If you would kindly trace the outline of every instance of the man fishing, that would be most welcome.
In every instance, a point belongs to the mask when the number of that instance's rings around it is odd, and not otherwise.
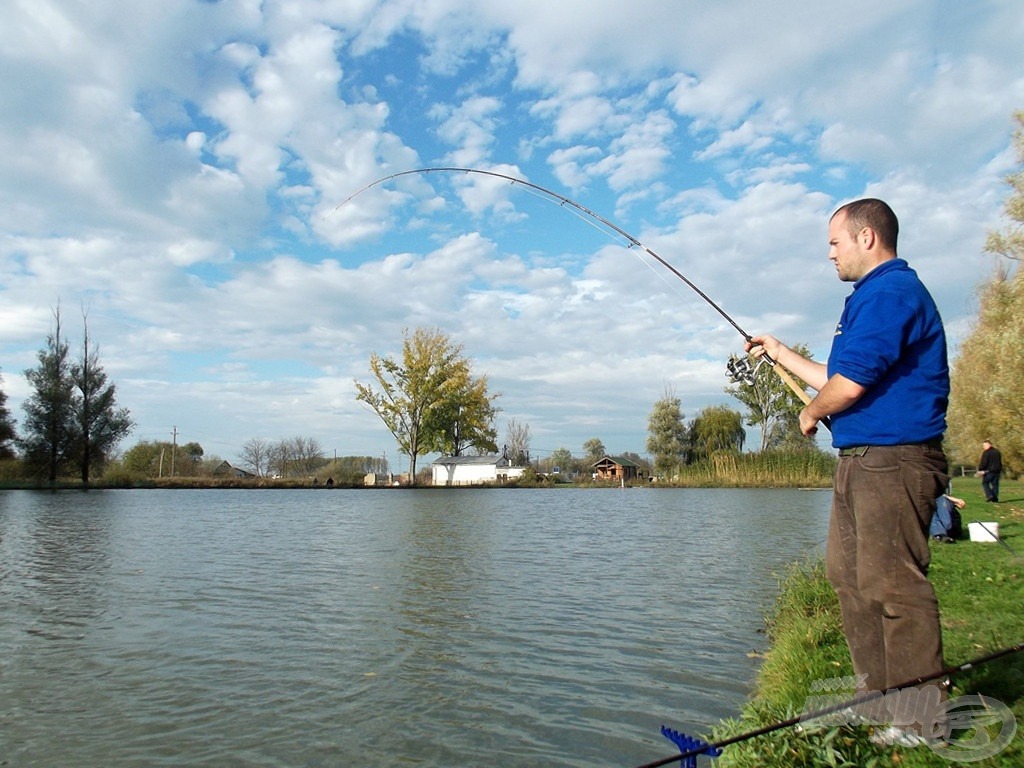
[[[949,378],[944,328],[932,297],[905,260],[897,257],[898,218],[882,200],[862,199],[843,206],[832,215],[829,225],[829,256],[841,281],[854,283],[835,332],[827,365],[808,360],[769,335],[752,336],[746,349],[759,357],[766,353],[808,383],[818,393],[800,412],[800,427],[805,436],[814,434],[820,420],[830,416],[833,446],[840,450],[826,551],[826,570],[841,605],[844,629],[855,672],[866,677],[866,689],[886,691],[903,682],[932,674],[944,668],[937,598],[926,574],[930,560],[928,532],[936,501],[947,486],[947,462],[941,446],[949,391]],[[923,743],[921,736],[935,736],[933,717],[918,708],[915,729],[890,728],[889,738],[907,746]],[[933,686],[932,705],[937,705],[945,693]]]

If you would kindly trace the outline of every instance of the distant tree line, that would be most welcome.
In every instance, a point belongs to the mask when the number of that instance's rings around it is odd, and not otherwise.
[[[14,448],[17,437],[14,420],[7,405],[7,395],[3,388],[3,376],[0,372],[0,461],[8,462],[14,459],[16,455]]]
[[[370,355],[371,383],[356,382],[357,397],[375,412],[395,438],[401,451],[410,458],[410,476],[416,476],[416,458],[432,451],[455,456],[471,451],[497,453],[494,396],[488,390],[486,376],[475,376],[462,348],[439,330],[422,328],[405,332],[401,359]],[[647,451],[654,457],[653,469],[642,456],[627,452],[615,454],[663,477],[671,477],[680,467],[707,460],[718,454],[742,451],[746,437],[743,414],[724,405],[704,408],[688,423],[681,410],[681,400],[669,389],[664,397],[655,403],[648,421]],[[755,370],[752,379],[725,390],[747,406],[746,425],[761,427],[761,449],[778,448],[815,451],[815,445],[800,433],[797,415],[803,404],[766,365]],[[516,466],[528,465],[541,474],[589,475],[592,465],[608,454],[603,443],[596,437],[583,443],[583,456],[577,458],[568,448],[560,447],[545,458],[530,458],[530,425],[510,419],[502,452]],[[249,466],[261,466],[266,457],[265,446],[249,452]]]
[[[239,456],[240,466],[255,475],[261,477],[305,477],[323,475],[339,482],[350,483],[362,480],[365,475],[371,473],[388,473],[388,462],[384,457],[346,456],[328,459],[318,441],[312,438],[296,436],[274,441],[254,437],[245,443]]]
[[[120,468],[131,476],[147,479],[177,476],[196,476],[204,473],[204,448],[197,442],[190,442],[178,445],[169,441],[141,441],[126,451],[120,460]],[[212,470],[208,465],[205,469]],[[219,459],[212,460],[219,463]]]
[[[648,422],[647,450],[652,455],[655,475],[664,479],[671,479],[681,467],[709,457],[720,452],[741,452],[746,438],[742,414],[725,406],[712,406],[704,409],[687,424],[681,406],[681,400],[670,388],[666,388],[664,396],[654,404]]]
[[[221,474],[229,476],[232,468],[239,468],[259,478],[305,479],[332,480],[339,484],[361,484],[366,473],[388,473],[388,462],[384,457],[345,456],[328,459],[316,439],[298,436],[275,441],[254,438],[246,442],[235,463],[231,464],[218,456],[208,456],[199,442],[176,444],[169,441],[141,441],[125,451],[120,460],[112,464],[111,469],[122,482],[130,483],[157,480],[163,478],[215,478]]]
[[[242,467],[258,476],[278,476],[282,477],[307,476],[314,473],[326,464],[325,453],[319,442],[313,438],[296,436],[272,442],[261,438],[252,438],[243,445],[239,458]]]

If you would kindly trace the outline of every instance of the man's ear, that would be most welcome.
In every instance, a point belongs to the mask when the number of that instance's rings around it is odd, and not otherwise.
[[[858,239],[862,247],[866,250],[871,249],[876,243],[877,240],[875,231],[870,227],[863,227],[858,234]]]

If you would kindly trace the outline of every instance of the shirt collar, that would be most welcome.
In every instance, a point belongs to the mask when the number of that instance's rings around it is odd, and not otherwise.
[[[882,262],[872,269],[853,284],[853,289],[856,290],[873,277],[896,269],[900,269],[907,266],[907,262],[901,258],[896,257]]]

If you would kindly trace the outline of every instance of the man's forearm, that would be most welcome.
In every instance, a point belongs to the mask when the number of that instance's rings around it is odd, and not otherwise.
[[[827,382],[827,367],[823,364],[809,359],[785,346],[781,346],[778,355],[777,362],[805,382],[814,389],[820,392]]]
[[[818,422],[823,418],[845,410],[858,401],[866,391],[864,387],[838,373],[829,378],[817,395],[804,409],[805,416]]]

